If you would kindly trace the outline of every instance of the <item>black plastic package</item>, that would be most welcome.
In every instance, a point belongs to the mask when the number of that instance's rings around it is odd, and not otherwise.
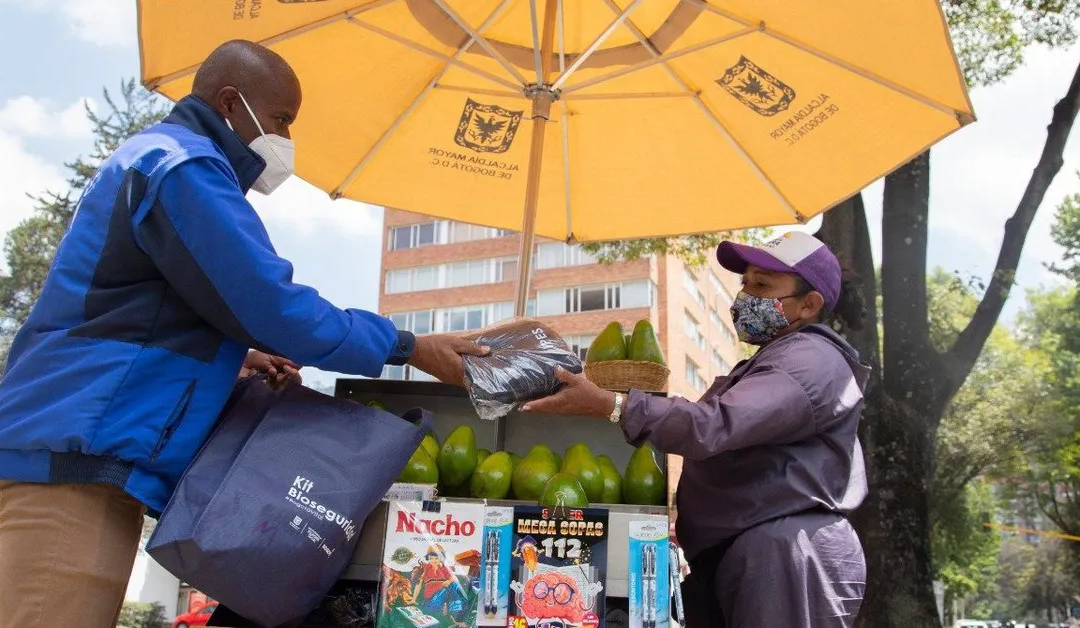
[[[315,610],[304,620],[290,624],[287,628],[375,628],[378,603],[378,585],[374,583],[348,580],[339,580]],[[210,619],[209,625],[233,628],[262,628],[259,624],[243,618],[223,605],[219,605]]]
[[[555,367],[559,366],[572,373],[581,373],[583,369],[580,359],[557,333],[547,325],[531,319],[517,319],[468,335],[468,339],[491,349],[487,356],[464,356],[466,389],[479,416],[485,420],[493,420],[507,415],[520,404],[554,394],[562,385],[555,376]]]

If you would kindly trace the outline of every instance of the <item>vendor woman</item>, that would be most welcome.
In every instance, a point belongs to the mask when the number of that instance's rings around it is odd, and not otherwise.
[[[725,269],[741,275],[743,287],[730,310],[741,341],[760,347],[752,358],[740,363],[729,375],[717,378],[699,401],[651,396],[634,389],[626,396],[601,389],[581,375],[558,373],[565,386],[555,395],[527,404],[526,411],[604,418],[619,423],[628,441],[636,446],[648,442],[661,452],[685,457],[677,495],[677,536],[689,559],[691,572],[683,586],[689,627],[738,628],[777,626],[816,628],[853,626],[865,589],[865,561],[860,539],[845,517],[862,503],[867,491],[863,456],[857,434],[869,368],[860,363],[856,350],[821,320],[828,312],[858,330],[864,313],[863,300],[851,278],[845,277],[837,258],[819,239],[793,231],[756,248],[726,241],[718,247],[718,260]]]

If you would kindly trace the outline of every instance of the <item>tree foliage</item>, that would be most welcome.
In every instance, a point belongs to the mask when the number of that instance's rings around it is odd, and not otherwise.
[[[1029,348],[1010,330],[999,325],[992,333],[967,380],[946,407],[936,438],[933,482],[930,494],[931,547],[935,578],[945,583],[947,609],[955,601],[976,600],[993,592],[997,579],[1000,536],[981,525],[998,517],[998,504],[992,492],[992,483],[999,478],[1014,476],[1023,465],[1026,448],[1031,442],[1037,417],[1036,402],[1042,372],[1040,356]],[[978,308],[979,282],[936,269],[927,280],[930,340],[937,351],[947,351]]]
[[[1064,0],[943,0],[942,7],[948,21],[958,59],[970,86],[988,85],[1000,82],[1023,64],[1026,52],[1032,44],[1043,44],[1056,47],[1072,44],[1077,38],[1076,22],[1080,14],[1080,3]]]
[[[951,606],[954,600],[961,601],[992,593],[996,584],[999,570],[1000,535],[983,526],[983,522],[994,517],[998,508],[989,482],[977,481],[966,485],[952,501],[939,501],[936,506],[932,542],[935,578],[944,583],[947,607]]]
[[[33,214],[7,233],[3,248],[8,271],[0,276],[0,365],[2,365],[13,335],[26,319],[42,288],[57,248],[70,223],[78,196],[89,183],[100,165],[127,138],[161,120],[167,112],[167,106],[160,98],[147,91],[131,79],[122,82],[117,93],[103,90],[105,109],[99,113],[87,107],[86,114],[93,128],[93,145],[89,155],[65,164],[69,172],[68,189],[46,191],[35,197]]]

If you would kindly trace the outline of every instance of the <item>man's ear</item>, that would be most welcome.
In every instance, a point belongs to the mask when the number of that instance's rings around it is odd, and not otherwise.
[[[240,105],[239,92],[235,87],[229,86],[224,86],[217,93],[213,105],[218,112],[224,116],[233,112],[233,108]]]

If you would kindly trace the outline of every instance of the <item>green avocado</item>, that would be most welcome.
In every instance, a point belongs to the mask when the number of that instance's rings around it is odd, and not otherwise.
[[[512,462],[509,454],[505,452],[497,452],[492,454],[477,467],[470,480],[470,496],[475,498],[494,499],[503,499],[507,497],[511,484],[513,472]]]
[[[665,359],[653,326],[649,320],[641,320],[635,326],[628,348],[629,360],[649,362],[665,365]]]
[[[579,443],[567,448],[560,471],[565,474],[571,475],[577,478],[585,492],[588,499],[594,502],[600,501],[604,487],[604,479],[600,468],[587,445]]]
[[[617,504],[621,502],[622,498],[622,478],[611,459],[606,456],[602,455],[596,458],[598,464],[600,468],[604,483],[603,491],[599,502],[606,504]]]
[[[648,443],[635,450],[632,455],[623,478],[622,491],[624,504],[661,506],[665,504],[667,488],[666,479],[656,460],[656,453]]]
[[[423,447],[418,447],[413,453],[397,480],[399,482],[417,484],[437,484],[439,477],[438,467],[435,461],[431,458]]]
[[[586,354],[586,363],[620,360],[627,360],[627,347],[623,328],[621,322],[612,322],[594,339]]]
[[[538,505],[546,507],[556,507],[560,506],[572,508],[585,508],[589,506],[589,501],[584,489],[575,477],[566,473],[557,473],[552,476],[544,486],[538,501]]]
[[[554,456],[549,448],[543,445],[536,445],[518,465],[513,473],[512,486],[514,496],[518,499],[531,501],[536,500],[540,497],[546,484],[558,471]]]
[[[445,487],[462,487],[467,483],[477,465],[477,451],[474,430],[469,426],[465,425],[458,427],[445,439],[438,458],[439,476]]]

